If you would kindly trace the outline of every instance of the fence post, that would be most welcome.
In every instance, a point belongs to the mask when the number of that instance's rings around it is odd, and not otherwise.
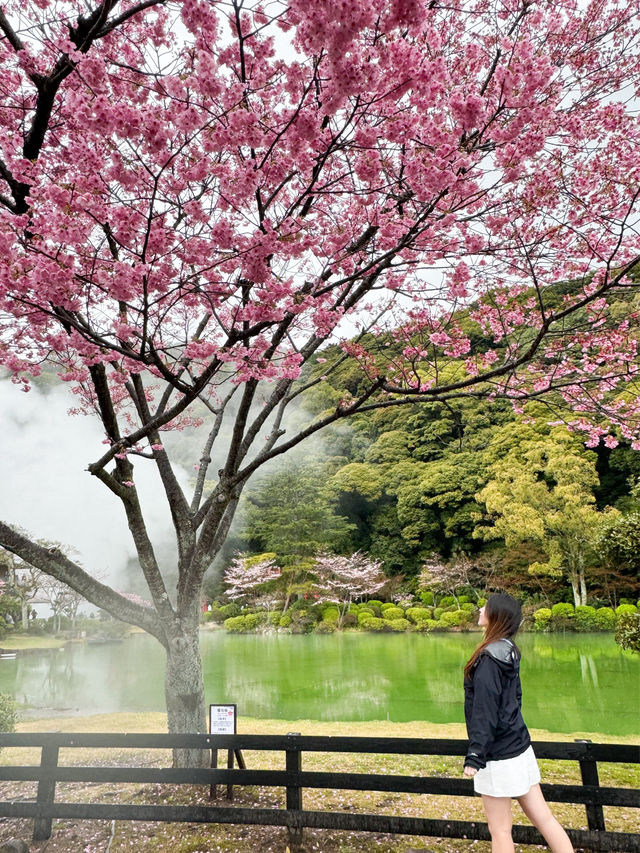
[[[217,769],[218,763],[218,752],[217,748],[211,748],[211,754],[210,769]],[[209,799],[217,799],[217,786],[213,781],[210,785]]]
[[[40,769],[36,801],[37,805],[54,804],[56,780],[53,772],[58,765],[59,746],[45,743],[42,747]],[[52,830],[52,817],[36,817],[34,820],[33,841],[40,841],[50,839]]]
[[[230,748],[227,752],[227,769],[234,769],[234,750]],[[227,782],[227,787],[226,794],[227,800],[232,801],[233,799],[233,786],[231,782]]]
[[[599,782],[597,763],[595,760],[589,758],[579,759],[582,783],[584,785],[599,787]],[[586,810],[589,830],[601,831],[605,831],[605,822],[603,808],[601,804],[592,804],[586,806]],[[589,744],[593,742],[586,739],[579,739],[574,742],[580,743]]]
[[[286,788],[286,808],[294,819],[288,826],[288,837],[289,843],[292,853],[297,850],[302,843],[302,837],[303,829],[301,825],[297,824],[295,813],[302,811],[302,788],[298,785],[292,785],[288,784]],[[300,773],[302,768],[301,753],[300,747],[291,742],[291,747],[286,750],[286,771]],[[301,733],[288,733],[288,737],[292,738],[299,737]]]

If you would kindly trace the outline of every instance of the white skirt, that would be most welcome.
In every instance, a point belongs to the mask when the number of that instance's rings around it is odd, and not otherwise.
[[[492,761],[488,761],[486,767],[478,771],[473,778],[474,784],[475,793],[496,797],[517,797],[522,796],[528,792],[532,786],[540,782],[540,773],[533,749],[530,745],[524,752],[517,756],[512,758]]]

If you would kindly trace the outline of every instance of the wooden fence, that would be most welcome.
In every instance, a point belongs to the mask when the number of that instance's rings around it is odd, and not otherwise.
[[[0,747],[39,747],[42,753],[39,766],[0,765],[0,780],[38,782],[35,801],[0,801],[0,816],[34,819],[34,841],[50,838],[53,818],[247,824],[287,827],[292,844],[299,842],[304,827],[424,836],[489,840],[486,823],[374,814],[342,813],[304,810],[303,789],[340,789],[467,797],[474,796],[471,779],[407,775],[388,775],[341,772],[311,772],[302,770],[303,752],[358,754],[465,756],[467,741],[407,738],[340,737],[288,735],[219,735],[18,733],[0,733]],[[598,762],[640,764],[640,746],[575,742],[538,742],[533,745],[538,758],[579,762],[582,785],[542,784],[542,790],[549,801],[585,805],[588,830],[568,829],[574,846],[609,853],[616,851],[640,852],[640,833],[607,831],[603,806],[640,807],[640,792],[636,789],[599,786]],[[146,783],[272,786],[286,789],[285,808],[248,808],[229,805],[196,806],[61,802],[55,799],[57,782],[92,783]],[[229,759],[240,750],[284,752],[285,770],[233,769],[187,769],[138,767],[60,766],[59,751],[67,748],[116,749],[185,749],[228,750]],[[540,844],[543,840],[531,826],[515,825],[512,833],[517,843]]]

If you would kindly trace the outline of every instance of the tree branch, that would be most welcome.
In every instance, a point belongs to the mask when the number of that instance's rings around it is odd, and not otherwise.
[[[169,644],[153,609],[136,604],[95,579],[56,548],[47,548],[31,540],[4,522],[0,521],[0,544],[7,550],[46,574],[51,576],[70,587],[96,606],[107,611],[116,618],[138,626],[158,639],[165,647]]]

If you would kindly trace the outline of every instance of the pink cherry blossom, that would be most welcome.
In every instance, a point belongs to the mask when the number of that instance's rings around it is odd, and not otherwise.
[[[589,445],[640,442],[637,285],[639,270],[640,125],[633,94],[640,91],[640,0],[536,3],[525,0],[472,0],[462,5],[406,0],[276,0],[272,3],[195,0],[97,4],[92,0],[5,0],[0,28],[0,363],[24,389],[46,362],[74,394],[74,411],[99,415],[107,441],[88,470],[123,503],[158,618],[120,598],[107,605],[154,633],[168,649],[193,616],[204,572],[222,547],[245,483],[260,466],[341,418],[382,406],[476,395],[510,400],[518,411],[531,396],[563,401]],[[174,523],[180,567],[177,602],[171,604],[132,484],[134,465],[156,465]],[[164,432],[207,425],[187,496],[158,437]],[[323,409],[298,405],[323,380]],[[1,540],[26,550],[20,535],[0,521]],[[83,590],[104,601],[104,592],[78,570]],[[327,377],[349,375],[349,392],[332,390]]]

